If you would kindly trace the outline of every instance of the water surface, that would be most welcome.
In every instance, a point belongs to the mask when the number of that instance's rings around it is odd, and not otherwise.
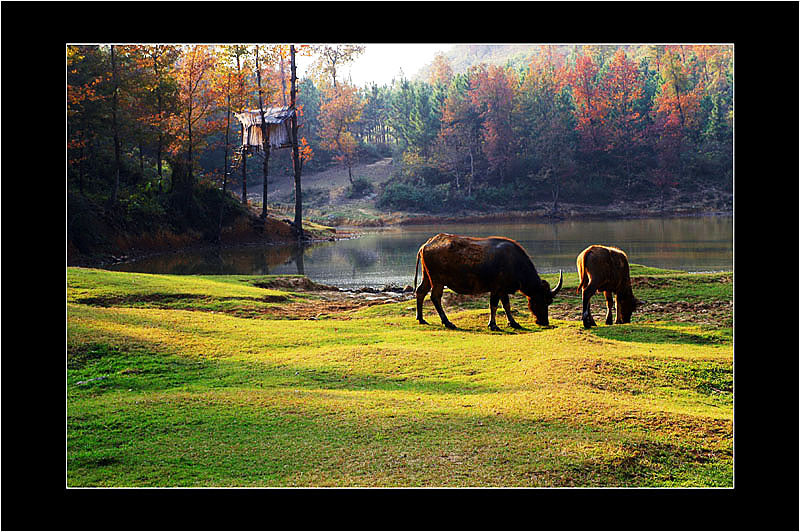
[[[613,245],[625,250],[631,262],[656,267],[688,271],[720,271],[733,269],[733,219],[730,215],[692,218],[615,220],[611,221],[566,221],[550,223],[435,224],[364,230],[362,236],[354,239],[316,244],[301,251],[295,246],[276,246],[256,245],[184,251],[116,265],[111,269],[155,273],[194,274],[305,274],[315,281],[347,289],[365,286],[381,287],[386,284],[405,285],[413,283],[417,250],[427,239],[439,232],[476,236],[502,235],[515,239],[527,250],[539,273],[556,273],[561,269],[567,275],[576,275],[575,258],[589,244]]]

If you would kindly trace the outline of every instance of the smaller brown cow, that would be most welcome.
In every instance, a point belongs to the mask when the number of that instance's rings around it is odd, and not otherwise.
[[[582,292],[582,320],[585,328],[589,328],[596,325],[590,310],[590,299],[598,291],[604,292],[607,309],[605,324],[612,325],[612,298],[615,294],[617,312],[616,323],[629,323],[633,312],[639,304],[633,294],[630,279],[629,265],[626,253],[617,248],[599,245],[590,245],[577,256],[577,269],[580,282],[577,291]]]

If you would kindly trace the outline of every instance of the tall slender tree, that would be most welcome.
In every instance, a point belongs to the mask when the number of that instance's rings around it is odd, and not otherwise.
[[[258,93],[258,102],[260,114],[260,125],[262,136],[263,162],[263,180],[262,209],[261,216],[262,220],[266,220],[268,209],[268,170],[270,154],[270,147],[269,128],[266,122],[266,118],[264,102],[265,96],[265,87],[266,83],[262,84],[262,70],[259,58],[259,45],[256,45],[254,51]]]
[[[183,153],[178,156],[183,158],[184,174],[179,174],[183,181],[172,184],[178,188],[178,192],[186,198],[195,184],[194,173],[195,159],[194,154],[197,149],[206,139],[206,135],[213,126],[208,120],[214,108],[217,97],[210,79],[215,60],[212,50],[207,45],[191,45],[185,47],[176,73],[179,87],[179,119],[175,125]]]
[[[325,83],[330,76],[330,83],[334,89],[337,87],[337,77],[338,69],[344,65],[355,60],[360,55],[365,51],[365,47],[360,45],[336,45],[332,46],[325,45],[321,46],[316,46],[315,49],[319,56],[312,68],[318,73],[319,79]]]
[[[294,226],[299,240],[303,238],[302,219],[302,195],[301,180],[302,166],[300,155],[298,137],[298,129],[296,105],[296,84],[297,80],[296,71],[296,53],[294,45],[290,45],[290,109],[292,113],[291,118],[291,132],[292,154],[295,188],[295,209]]]
[[[119,116],[119,77],[117,69],[117,65],[115,49],[115,45],[110,45],[110,57],[113,87],[111,112],[112,116],[112,125],[114,149],[114,181],[111,202],[116,203],[118,199],[121,163],[120,158]]]

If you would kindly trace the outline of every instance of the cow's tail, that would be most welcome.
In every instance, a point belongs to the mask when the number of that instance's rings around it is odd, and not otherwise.
[[[580,282],[577,288],[576,293],[580,293],[583,288],[588,285],[588,279],[586,274],[585,265],[586,254],[584,254],[577,263],[578,274]]]
[[[418,285],[417,286],[418,273],[422,249],[420,247],[417,254],[417,258],[415,270],[414,285],[414,293],[416,293]]]

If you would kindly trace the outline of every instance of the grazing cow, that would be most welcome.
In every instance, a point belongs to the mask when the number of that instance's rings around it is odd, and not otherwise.
[[[508,296],[518,290],[527,296],[529,307],[538,325],[548,326],[548,307],[562,286],[563,273],[556,287],[551,291],[549,284],[539,276],[530,258],[520,244],[511,239],[503,237],[477,238],[440,233],[430,239],[418,249],[414,281],[417,306],[416,317],[420,324],[426,324],[422,314],[424,296],[430,291],[432,301],[444,326],[450,329],[456,328],[446,317],[441,304],[442,293],[445,286],[460,294],[479,294],[489,292],[491,317],[488,326],[493,331],[499,330],[495,318],[498,302],[502,302],[509,325],[514,328],[522,328],[512,317]],[[417,286],[417,275],[422,263],[422,279]]]
[[[577,256],[577,269],[580,282],[577,291],[582,292],[582,320],[585,328],[589,328],[596,325],[590,310],[590,299],[598,291],[602,291],[605,296],[607,308],[606,321],[607,326],[612,324],[612,296],[616,293],[616,308],[617,312],[616,323],[630,323],[632,312],[637,308],[639,301],[634,297],[631,286],[629,267],[627,255],[619,248],[597,245],[590,245]]]

